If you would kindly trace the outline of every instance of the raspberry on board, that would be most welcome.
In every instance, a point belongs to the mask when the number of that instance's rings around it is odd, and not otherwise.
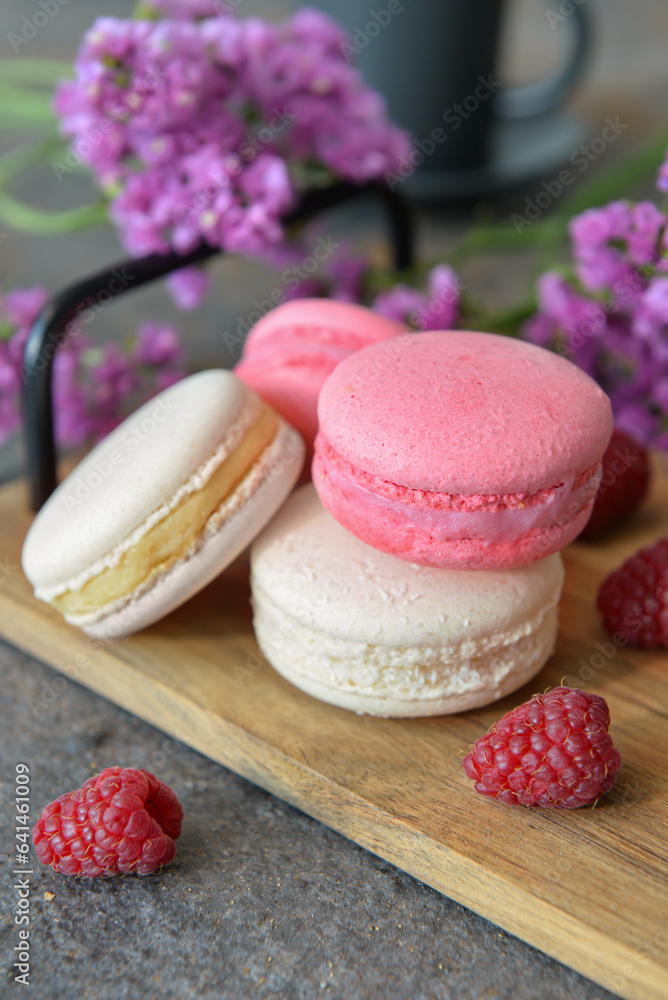
[[[33,839],[38,859],[61,874],[93,877],[129,873],[147,874],[172,861],[176,853],[175,840],[180,836],[183,810],[173,791],[146,770],[115,766],[104,770],[98,775],[87,780],[80,789],[62,795],[44,809],[33,830]]]
[[[601,795],[613,787],[622,760],[608,733],[610,718],[607,704],[603,698],[575,688],[557,687],[543,694],[537,695],[508,713],[494,725],[488,734],[478,739],[462,762],[466,774],[475,781],[475,791],[509,805],[537,806],[547,808],[576,808],[595,804]]]
[[[601,481],[589,521],[578,537],[589,542],[598,539],[626,518],[640,503],[646,494],[650,479],[650,465],[647,451],[644,446],[623,431],[615,428],[608,446],[603,456]]]
[[[645,648],[668,646],[668,538],[664,538],[651,547],[640,550],[606,578],[599,589],[597,607],[603,617],[605,626],[612,636],[621,635],[630,645]]]

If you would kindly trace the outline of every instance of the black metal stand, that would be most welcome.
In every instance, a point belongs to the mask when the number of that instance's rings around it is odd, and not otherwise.
[[[33,325],[24,353],[24,427],[31,508],[37,511],[55,489],[57,482],[52,390],[53,361],[59,346],[66,339],[68,326],[105,291],[109,300],[180,269],[221,253],[220,249],[203,243],[191,253],[182,256],[172,253],[122,261],[67,288],[50,299]],[[285,226],[303,222],[325,210],[358,198],[371,195],[380,198],[387,211],[395,267],[399,272],[413,265],[413,240],[409,207],[399,195],[374,181],[363,185],[341,183],[326,189],[307,193],[294,210],[284,217]]]

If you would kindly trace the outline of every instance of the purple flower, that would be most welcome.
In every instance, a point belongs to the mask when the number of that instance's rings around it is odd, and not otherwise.
[[[252,19],[237,22],[230,14],[236,4],[217,0],[150,0],[147,11],[166,16],[155,20],[98,19],[83,40],[75,65],[76,78],[60,84],[53,103],[64,135],[71,140],[73,150],[92,171],[110,199],[110,214],[128,251],[138,256],[172,249],[185,254],[202,240],[229,251],[261,255],[283,239],[282,216],[296,202],[298,175],[306,186],[312,170],[326,169],[352,181],[364,181],[396,169],[410,147],[407,135],[388,122],[383,102],[363,81],[344,56],[345,31],[319,11],[303,9],[281,26]]]
[[[655,264],[660,256],[661,248],[660,244],[668,219],[652,202],[644,201],[634,205],[631,210],[631,226],[627,235],[627,243],[629,256],[633,263],[640,265],[649,264]]]
[[[118,424],[136,402],[166,387],[184,376],[184,353],[176,330],[168,325],[148,322],[140,327],[134,344],[127,350],[115,343],[95,345],[75,328],[56,355],[54,365],[54,403],[56,436],[60,446],[77,448],[100,439]],[[44,288],[15,289],[0,299],[0,408],[0,446],[20,425],[23,352],[30,329],[48,295]]]
[[[56,439],[62,447],[79,448],[98,437],[99,425],[97,414],[91,412],[84,385],[78,380],[79,364],[79,352],[70,350],[65,346],[59,351],[54,363],[54,387],[53,391]]]
[[[21,381],[17,369],[10,356],[8,345],[0,340],[0,445],[4,444],[18,426],[20,420],[18,403],[21,387]]]
[[[0,446],[4,443],[20,424],[23,356],[25,346],[32,326],[48,298],[48,291],[39,285],[31,288],[17,288],[5,294],[0,293]]]
[[[661,270],[666,216],[651,202],[630,203],[616,202],[598,209],[592,209],[573,219],[570,228],[578,282],[550,271],[540,277],[537,287],[538,312],[524,325],[522,335],[534,343],[553,348],[592,375],[610,396],[616,423],[643,442],[664,448],[668,440],[668,276]]]
[[[290,29],[292,34],[297,42],[302,41],[307,45],[317,43],[325,51],[337,60],[340,58],[342,44],[350,41],[348,32],[334,20],[316,9],[303,7],[294,14],[290,22]]]
[[[306,298],[312,298],[327,297],[327,290],[323,282],[314,278],[299,279],[297,283],[291,283],[288,287],[285,294],[285,300],[288,301]]]
[[[48,290],[41,286],[36,286],[29,288],[19,288],[9,292],[4,296],[0,309],[0,314],[4,314],[8,323],[17,328],[30,328],[43,308],[49,296]]]
[[[647,201],[634,204],[623,202],[614,202],[602,208],[591,209],[572,219],[570,229],[578,278],[588,291],[608,290],[614,296],[627,296],[639,293],[648,277],[647,266],[654,267],[660,262],[664,229],[668,219],[653,203]]]
[[[427,296],[416,289],[404,284],[397,284],[389,291],[378,294],[372,304],[372,308],[381,315],[405,324],[409,323],[409,317],[417,314],[419,310],[427,306]]]
[[[459,282],[456,274],[452,268],[446,265],[438,265],[431,270],[428,277],[428,299],[427,304],[417,309],[416,324],[419,330],[448,330],[455,328],[459,314],[460,292]]]
[[[112,342],[92,350],[90,359],[84,357],[84,363],[89,363],[93,376],[93,398],[95,409],[101,413],[111,413],[115,416],[119,414],[120,405],[138,386],[139,380],[129,358],[125,356],[120,346]]]
[[[658,172],[657,185],[658,190],[664,193],[668,193],[668,151],[666,151],[666,157]]]
[[[652,279],[646,289],[634,313],[632,320],[634,334],[644,339],[665,338],[668,327],[668,277],[661,276]]]
[[[595,208],[587,210],[571,220],[569,231],[573,242],[574,254],[576,258],[583,249],[600,246],[609,241],[615,239],[621,240],[625,239],[631,223],[631,208],[629,204],[622,201],[610,203],[602,208]]]
[[[369,267],[367,260],[352,253],[348,253],[331,258],[327,263],[326,268],[328,276],[331,281],[331,289],[328,297],[339,300],[353,303],[360,302],[363,296],[364,281]]]
[[[180,369],[184,360],[184,351],[177,331],[171,324],[152,322],[144,322],[139,326],[136,340],[132,354],[134,360],[140,364],[158,368],[165,367],[175,367]]]
[[[192,267],[184,268],[169,275],[166,282],[169,293],[180,308],[185,311],[190,311],[198,307],[204,299],[209,284],[208,275],[201,267],[194,266]]]
[[[526,321],[523,328],[523,336],[527,341],[536,345],[548,349],[556,348],[558,327],[555,320],[550,314],[543,312],[537,312]],[[564,350],[559,353],[566,353]]]
[[[372,306],[380,314],[406,324],[417,330],[445,330],[455,328],[459,318],[460,296],[460,287],[458,279],[453,269],[446,265],[436,265],[427,276],[428,289],[426,293],[405,284],[397,284],[390,291],[381,293],[376,298]]]
[[[145,0],[143,6],[145,10],[164,15],[175,20],[189,21],[193,19],[208,18],[233,13],[235,5],[227,0]]]
[[[658,429],[656,419],[643,404],[631,404],[617,407],[615,414],[615,425],[637,440],[646,443],[651,443]]]

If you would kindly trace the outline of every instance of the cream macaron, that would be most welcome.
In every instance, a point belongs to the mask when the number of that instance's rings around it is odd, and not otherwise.
[[[305,449],[299,434],[229,371],[211,370],[188,377],[146,403],[97,446],[60,485],[36,517],[23,546],[22,567],[38,598],[56,607],[70,623],[99,638],[119,637],[145,628],[190,598],[224,569],[259,532],[286,498],[300,475]]]
[[[359,713],[391,717],[419,717],[460,712],[491,703],[525,684],[540,670],[554,650],[558,624],[558,604],[565,574],[559,553],[521,567],[473,572],[416,565],[372,548],[345,530],[324,508],[311,485],[297,490],[251,547],[254,624],[258,645],[271,665],[289,681],[316,698]]]

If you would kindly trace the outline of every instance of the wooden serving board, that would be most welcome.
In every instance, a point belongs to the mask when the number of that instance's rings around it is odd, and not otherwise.
[[[633,551],[668,532],[668,474],[658,466],[652,495],[628,528],[603,545],[572,545],[565,553],[567,572],[558,651],[534,682],[497,705],[461,715],[421,720],[371,720],[318,702],[286,683],[260,656],[252,635],[247,564],[240,560],[196,598],[152,628],[132,637],[99,647],[35,598],[19,567],[22,540],[30,522],[23,482],[0,489],[0,632],[5,639],[133,713],[296,806],[366,848],[629,1000],[666,1000],[668,990],[668,652],[643,652],[614,647],[602,629],[594,604],[599,580]],[[572,684],[604,695],[612,715],[611,732],[624,760],[616,786],[594,809],[568,811],[509,808],[476,795],[460,764],[463,753],[506,710],[567,676]]]

